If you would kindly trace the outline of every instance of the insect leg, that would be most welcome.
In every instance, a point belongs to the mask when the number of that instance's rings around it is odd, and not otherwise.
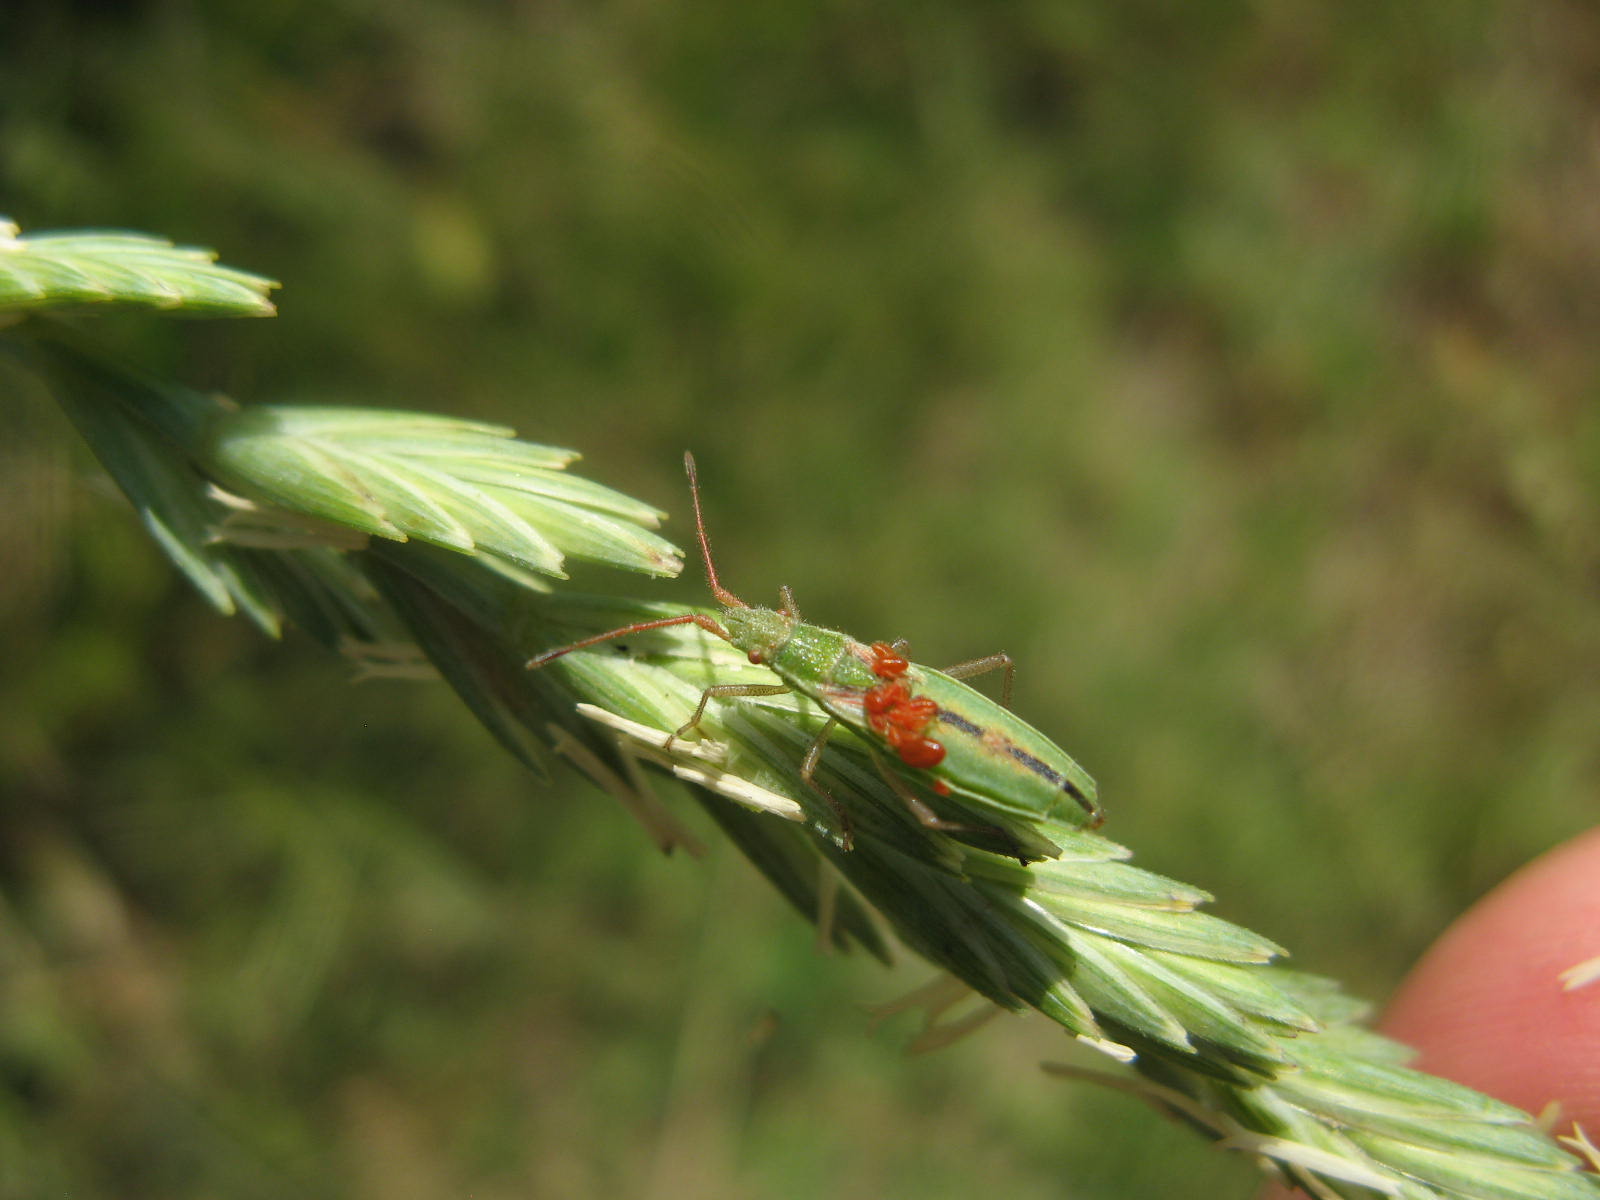
[[[883,779],[900,798],[914,817],[926,828],[949,834],[978,834],[996,837],[1011,845],[1005,852],[1026,868],[1029,860],[1021,846],[1014,837],[1001,827],[989,825],[973,825],[941,818],[913,792],[906,782],[874,755],[875,762]]]
[[[925,802],[915,795],[903,779],[878,760],[877,765],[882,778],[900,798],[914,817],[925,827],[943,832],[976,832],[979,828],[939,817]]]
[[[555,649],[544,651],[527,661],[526,668],[530,670],[537,669],[570,652],[634,633],[684,624],[694,624],[726,641],[731,641],[731,635],[711,617],[696,612],[673,617],[634,623],[600,634],[594,635]]]
[[[779,590],[781,601],[781,611],[795,622],[799,622],[802,620],[791,589],[788,585],[781,585]]]
[[[853,824],[847,812],[826,788],[815,780],[815,771],[827,740],[839,723],[838,719],[830,716],[821,728],[802,761],[800,773],[803,782],[820,795],[827,803],[838,821],[843,850],[849,851],[853,845]]]
[[[1005,674],[1001,700],[1002,707],[1009,709],[1014,679],[1014,662],[1008,654],[1002,652],[943,668],[942,673],[956,679],[970,678],[998,668],[1004,668]]]
[[[673,743],[694,729],[700,722],[710,700],[735,697],[768,696],[782,694],[792,690],[783,685],[741,684],[710,685],[702,692],[700,700],[690,719],[672,734],[663,746],[663,750],[670,751]]]

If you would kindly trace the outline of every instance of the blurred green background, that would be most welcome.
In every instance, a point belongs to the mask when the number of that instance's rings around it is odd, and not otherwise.
[[[205,245],[285,282],[277,321],[179,324],[129,316],[96,327],[140,363],[242,399],[377,404],[480,416],[585,452],[584,472],[672,511],[669,534],[689,542],[681,451],[697,452],[724,578],[753,600],[792,584],[809,618],[868,636],[903,636],[932,664],[1006,649],[1019,660],[1017,706],[1097,775],[1114,835],[1146,866],[1215,890],[1215,911],[1291,946],[1299,963],[1379,999],[1452,916],[1526,859],[1590,824],[1600,776],[1600,385],[1596,122],[1600,16],[1580,2],[937,3],[145,2],[7,5],[0,64],[0,208],[25,227],[126,226]],[[1047,1081],[1034,1065],[1065,1050],[1058,1029],[1011,1019],[938,1056],[905,1058],[906,1019],[872,1030],[862,1008],[922,982],[927,971],[816,957],[808,930],[734,854],[662,860],[612,802],[579,783],[533,784],[437,685],[360,683],[300,637],[276,646],[205,608],[149,545],[42,394],[10,378],[0,420],[0,1197],[744,1198],[1249,1196],[1254,1173],[1122,1097]],[[593,575],[585,583],[656,598],[704,598],[694,572],[675,584]]]

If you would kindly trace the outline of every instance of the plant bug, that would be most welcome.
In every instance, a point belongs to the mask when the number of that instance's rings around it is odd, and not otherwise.
[[[672,735],[677,739],[696,728],[711,700],[799,692],[818,704],[828,717],[799,768],[803,781],[829,801],[849,837],[849,817],[813,777],[830,734],[841,722],[894,754],[874,755],[885,778],[924,825],[954,833],[977,833],[973,826],[941,818],[912,789],[921,785],[976,812],[1027,822],[1047,818],[1094,829],[1104,820],[1093,780],[1068,754],[1005,707],[959,680],[996,668],[1006,669],[1004,700],[1009,701],[1013,665],[1007,655],[995,655],[939,671],[910,662],[904,642],[864,644],[840,632],[803,622],[789,587],[780,587],[780,609],[751,606],[720,584],[706,534],[693,455],[685,455],[701,553],[710,589],[723,610],[720,622],[700,612],[635,623],[538,654],[526,665],[536,669],[574,650],[643,631],[691,623],[724,640],[779,677],[781,684],[728,684],[707,686],[691,718]]]

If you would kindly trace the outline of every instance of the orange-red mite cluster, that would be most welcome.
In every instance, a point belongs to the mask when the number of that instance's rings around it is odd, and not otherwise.
[[[904,763],[915,768],[932,768],[944,760],[946,751],[942,744],[925,736],[928,728],[938,715],[938,705],[932,698],[914,696],[902,679],[909,666],[909,661],[886,643],[876,642],[870,646],[875,659],[871,669],[884,682],[868,690],[863,697],[863,707],[870,727],[887,741]]]

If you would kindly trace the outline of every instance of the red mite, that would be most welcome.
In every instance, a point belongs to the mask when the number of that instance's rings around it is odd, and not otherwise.
[[[868,690],[863,697],[863,707],[870,727],[887,741],[904,763],[914,768],[930,769],[944,760],[946,752],[942,744],[926,736],[928,728],[937,717],[939,710],[936,702],[928,697],[916,698],[901,679],[909,667],[908,660],[887,643],[876,642],[870,647],[875,657],[871,670],[885,682]]]
[[[910,665],[908,660],[887,643],[875,642],[870,646],[875,658],[872,668],[874,674],[887,680],[897,679],[904,674]]]

